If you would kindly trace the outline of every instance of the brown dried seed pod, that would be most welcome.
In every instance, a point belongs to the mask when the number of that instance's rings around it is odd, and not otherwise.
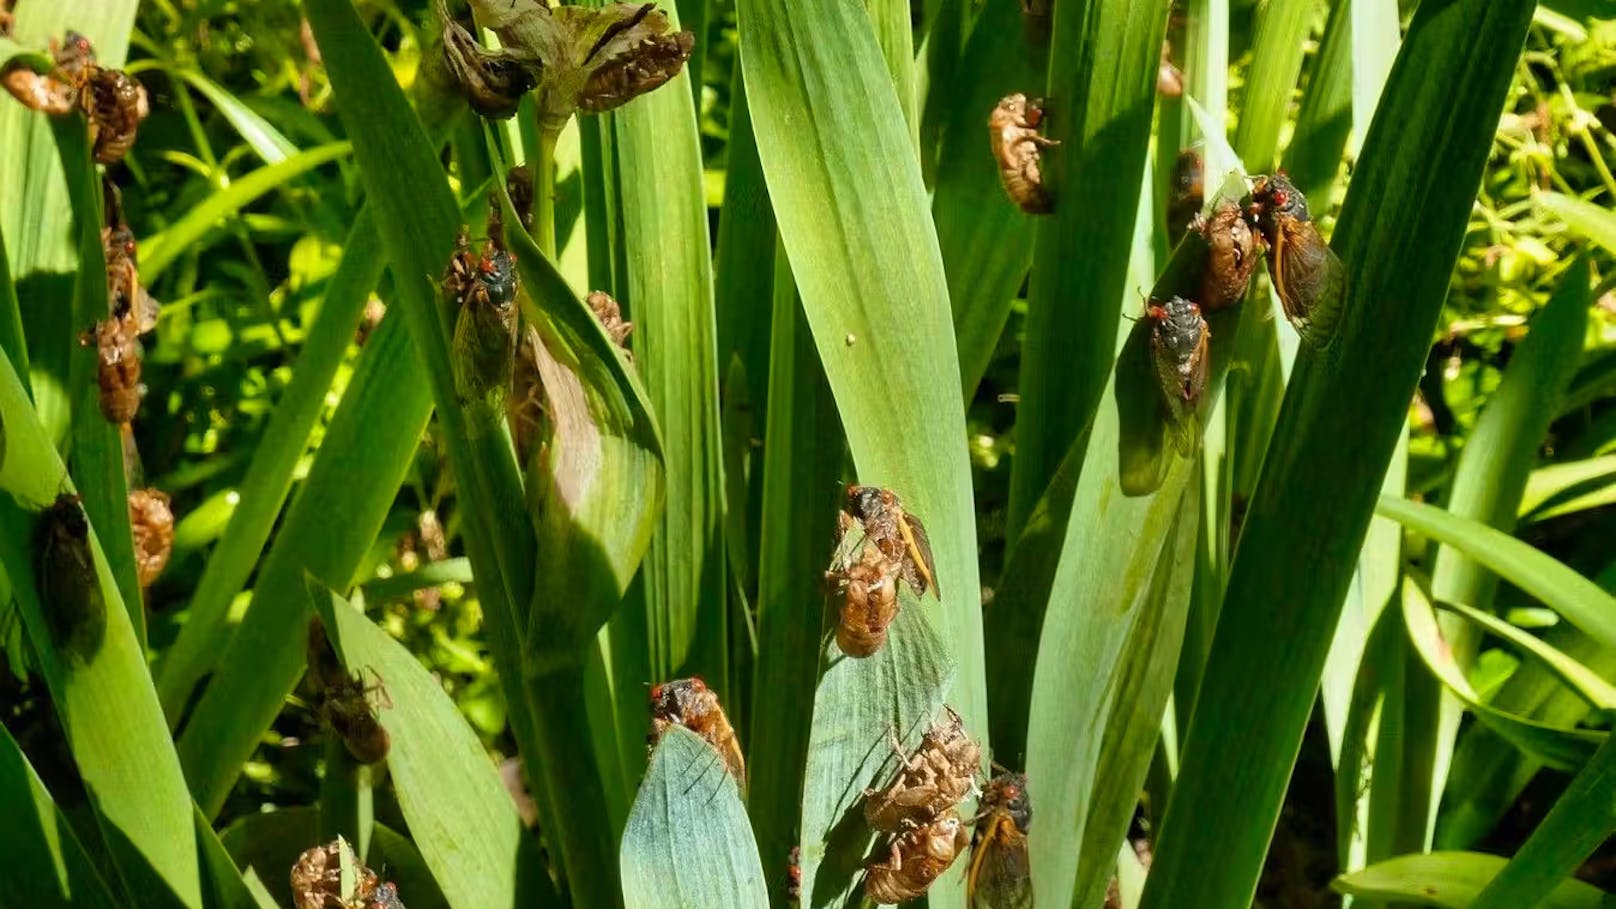
[[[108,421],[117,424],[130,422],[137,413],[144,388],[140,382],[141,362],[135,319],[127,318],[109,318],[97,323],[93,331],[80,335],[81,346],[95,346],[97,353],[97,379],[101,412]]]
[[[438,0],[435,4],[441,27],[442,57],[461,93],[476,113],[489,119],[509,119],[517,112],[522,97],[536,86],[543,71],[543,65],[537,57],[509,48],[493,50],[483,47],[472,33],[451,18],[445,5]]]
[[[626,340],[633,330],[634,324],[623,319],[619,303],[608,293],[596,290],[590,293],[586,299],[586,303],[605,329],[609,337],[616,345],[624,350],[628,361],[633,362],[633,356]]]
[[[1043,184],[1041,165],[1042,149],[1059,145],[1059,141],[1046,138],[1039,131],[1044,119],[1044,112],[1040,101],[1030,100],[1022,93],[1014,93],[1002,99],[991,114],[988,123],[990,134],[990,147],[999,169],[1002,184],[1010,198],[1025,212],[1032,214],[1049,214],[1053,209],[1052,200]]]
[[[128,500],[139,580],[142,588],[149,587],[161,573],[168,563],[172,550],[174,534],[174,519],[168,495],[155,488],[130,490]]]
[[[1032,813],[1024,774],[1006,772],[994,777],[984,791],[972,841],[972,855],[967,877],[967,897],[969,907],[1031,907],[1033,901],[1027,842]]]
[[[650,693],[652,720],[647,746],[652,749],[671,725],[681,725],[701,736],[717,751],[740,786],[745,787],[745,768],[744,757],[736,735],[715,694],[699,677],[671,681],[653,686]]]
[[[610,110],[659,87],[678,75],[694,48],[695,36],[687,31],[668,33],[671,26],[666,14],[650,2],[635,7],[629,4],[610,5],[602,12],[620,17],[598,39],[584,59],[591,71],[577,101],[579,110],[594,113]]]
[[[366,906],[377,890],[378,878],[372,870],[361,864],[346,841],[340,838],[327,844],[311,848],[302,853],[290,871],[290,880],[295,909],[350,909]],[[351,870],[353,889],[345,891],[342,884],[344,864]]]
[[[865,790],[864,812],[867,821],[873,829],[895,832],[928,822],[952,808],[973,791],[980,766],[981,754],[979,746],[967,735],[957,713],[948,708],[944,719],[933,724],[913,754],[905,756],[897,742],[891,743],[902,762],[895,777],[883,790]]]
[[[377,763],[385,758],[390,748],[390,736],[378,719],[377,706],[391,708],[392,703],[379,676],[373,684],[366,686],[362,674],[354,674],[338,686],[327,689],[322,713],[330,728],[339,735],[350,754],[355,760],[365,764]]]
[[[926,531],[920,520],[905,509],[896,494],[887,489],[871,486],[849,485],[846,496],[847,506],[840,526],[847,527],[850,520],[862,524],[865,533],[887,558],[899,566],[902,576],[917,596],[925,594],[928,589],[940,598],[936,567]]]
[[[122,159],[134,144],[139,124],[150,113],[145,90],[137,80],[122,71],[91,64],[87,68],[78,103],[88,116],[95,160],[102,164],[112,164]]]
[[[906,829],[893,838],[885,861],[871,863],[866,867],[865,895],[876,903],[895,904],[923,896],[932,884],[967,848],[969,837],[958,815],[949,812],[923,825]]]
[[[89,524],[78,495],[63,492],[41,512],[35,539],[35,565],[41,601],[52,639],[57,648],[86,661],[96,652],[105,636],[106,609],[89,541]]]
[[[1260,241],[1238,204],[1226,200],[1218,205],[1210,217],[1195,215],[1190,227],[1202,235],[1208,245],[1208,256],[1202,275],[1201,295],[1198,301],[1203,311],[1214,312],[1238,303],[1244,298],[1260,252]]]

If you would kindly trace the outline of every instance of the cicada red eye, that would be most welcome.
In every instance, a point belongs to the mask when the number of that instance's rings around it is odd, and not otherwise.
[[[650,698],[653,700],[660,700],[662,696],[662,686],[659,684],[652,687],[650,691]]]

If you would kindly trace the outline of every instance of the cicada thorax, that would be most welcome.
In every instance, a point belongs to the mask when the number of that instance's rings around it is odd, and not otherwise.
[[[865,894],[870,899],[881,904],[895,904],[918,898],[940,877],[967,848],[969,837],[960,818],[951,810],[925,824],[906,829],[892,839],[884,860],[873,862],[866,867]]]
[[[1046,138],[1039,132],[1045,115],[1040,101],[1027,99],[1023,93],[1014,93],[1002,99],[989,117],[990,148],[998,166],[1002,184],[1008,196],[1025,212],[1032,214],[1049,214],[1053,209],[1053,201],[1044,183],[1041,162],[1042,149],[1059,145],[1059,141]]]
[[[744,788],[746,779],[744,756],[738,739],[720,704],[718,697],[699,677],[669,681],[653,686],[650,693],[651,709],[651,727],[648,736],[648,748],[654,748],[670,726],[680,725],[699,735],[713,747],[739,785]]]
[[[1032,815],[1024,774],[1003,773],[993,778],[984,790],[972,839],[970,864],[967,874],[968,906],[972,909],[1029,909],[1032,905],[1032,889],[1027,840]]]
[[[1260,242],[1240,206],[1236,202],[1224,200],[1216,207],[1210,216],[1195,215],[1191,225],[1203,238],[1207,246],[1207,257],[1202,273],[1201,292],[1198,302],[1204,312],[1214,312],[1238,303],[1244,298],[1260,252]]]
[[[105,419],[115,424],[129,423],[137,413],[145,389],[141,382],[141,360],[136,320],[131,314],[121,318],[110,316],[98,323],[93,330],[80,336],[81,346],[94,346],[97,358],[97,382],[100,409]]]
[[[172,553],[174,534],[174,519],[168,495],[155,488],[133,489],[127,495],[139,583],[142,588],[149,587],[166,567]]]
[[[88,660],[99,648],[104,638],[107,614],[89,536],[89,524],[78,495],[63,492],[40,513],[34,544],[38,588],[45,620],[56,648],[81,660]]]
[[[1337,256],[1324,241],[1311,217],[1307,200],[1283,174],[1258,177],[1254,182],[1248,210],[1266,242],[1270,275],[1286,316],[1310,345],[1321,348],[1329,346],[1339,322],[1346,286],[1345,270]]]

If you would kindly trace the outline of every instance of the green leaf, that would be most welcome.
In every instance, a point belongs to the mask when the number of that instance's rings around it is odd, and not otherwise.
[[[1542,640],[1491,614],[1460,603],[1442,603],[1443,608],[1454,611],[1481,629],[1498,637],[1541,662],[1545,668],[1580,695],[1593,707],[1603,710],[1616,710],[1616,688],[1590,669]]]
[[[703,739],[681,726],[670,727],[656,747],[624,832],[620,860],[625,905],[650,909],[681,909],[685,907],[755,907],[768,905],[763,871],[737,787],[721,756]]]
[[[1253,173],[1267,173],[1277,159],[1281,128],[1290,110],[1291,96],[1300,76],[1306,48],[1306,40],[1312,29],[1318,9],[1316,2],[1293,2],[1266,5],[1257,10],[1253,57],[1247,75],[1247,85],[1251,87],[1242,108],[1233,144],[1245,167]]]
[[[1037,227],[1019,386],[1015,461],[1012,470],[1007,533],[1017,535],[1071,443],[1090,420],[1103,395],[1121,312],[1136,312],[1140,304],[1126,294],[1128,258],[1144,166],[1168,7],[1166,0],[1091,0],[1057,5],[1050,47],[1064,49],[1051,55],[1047,85],[1049,136],[1065,144],[1046,151],[1044,173],[1056,210]]]
[[[1489,881],[1504,867],[1506,860],[1494,855],[1464,852],[1436,852],[1431,854],[1401,856],[1337,878],[1331,886],[1338,891],[1362,899],[1392,900],[1401,903],[1450,909],[1468,909]],[[1582,881],[1562,880],[1536,904],[1541,909],[1608,909],[1616,905],[1615,898]]]
[[[1579,628],[1607,646],[1616,646],[1616,599],[1563,563],[1523,542],[1492,528],[1431,506],[1393,497],[1382,497],[1376,507],[1379,512],[1441,543],[1452,546],[1544,603]]]
[[[543,871],[518,872],[523,866],[537,870],[542,862],[522,828],[513,800],[501,781],[491,758],[436,678],[410,652],[338,596],[311,581],[309,594],[347,671],[384,686],[378,718],[392,741],[386,760],[393,787],[412,838],[452,906],[561,905]]]
[[[1319,678],[1386,466],[1399,436],[1459,250],[1496,123],[1531,16],[1532,3],[1457,0],[1417,9],[1364,144],[1332,242],[1347,272],[1347,291],[1334,348],[1352,355],[1335,357],[1306,348],[1298,358],[1231,570],[1210,658],[1183,746],[1179,777],[1163,823],[1142,906],[1153,909],[1193,904],[1243,905],[1252,898],[1316,690],[1298,680]],[[1316,504],[1331,501],[1331,521],[1318,521]]]
[[[1282,158],[1287,176],[1304,196],[1323,203],[1341,168],[1342,157],[1354,121],[1355,109],[1353,94],[1355,68],[1353,34],[1353,18],[1358,7],[1373,5],[1342,0],[1333,3],[1295,122],[1294,132]],[[1290,5],[1299,19],[1288,24],[1305,36],[1313,4],[1299,3]],[[1283,121],[1285,107],[1278,108],[1269,124],[1277,130]],[[1260,85],[1254,61],[1249,84]],[[1296,57],[1292,79],[1300,73],[1301,56]],[[1259,35],[1267,34],[1269,16],[1265,16]],[[1261,169],[1258,160],[1246,158],[1248,166]],[[1259,97],[1280,97],[1277,93],[1265,93]],[[1275,68],[1291,61],[1275,60]],[[1243,115],[1241,122],[1242,131],[1249,122]],[[1300,49],[1303,43],[1299,40],[1293,45]]]
[[[1616,454],[1576,461],[1550,464],[1534,470],[1527,479],[1525,489],[1520,498],[1520,520],[1530,523],[1549,520],[1553,518],[1606,505],[1616,500]]]
[[[1616,252],[1616,217],[1607,207],[1575,197],[1553,192],[1543,192],[1534,197],[1541,207],[1561,220],[1574,232],[1609,252]]]
[[[222,86],[196,70],[188,68],[168,68],[169,75],[177,76],[205,97],[265,163],[271,165],[278,164],[298,154],[300,150],[276,128],[240,99]]]
[[[900,612],[890,629],[887,644],[869,658],[844,657],[829,633],[823,636],[818,649],[821,671],[815,698],[802,794],[800,867],[803,905],[815,909],[843,906],[862,885],[862,869],[873,838],[860,807],[864,788],[877,786],[895,767],[889,740],[896,735],[908,754],[940,714],[952,670],[942,644],[906,588],[899,589]]]
[[[276,163],[266,165],[230,182],[224,189],[210,193],[202,203],[189,210],[183,217],[159,233],[141,241],[140,269],[142,282],[149,285],[181,255],[191,250],[222,220],[235,214],[258,198],[327,163],[348,155],[353,149],[349,142],[333,142],[294,154]]]
[[[927,527],[940,571],[941,614],[936,624],[961,671],[950,699],[974,735],[985,734],[986,718],[974,517],[959,376],[944,274],[913,143],[894,112],[899,106],[864,10],[838,0],[807,0],[790,8],[764,0],[740,0],[737,11],[745,53],[742,57],[760,158],[805,312],[839,411],[860,482],[891,488]],[[898,682],[889,676],[869,696],[896,699]],[[816,714],[837,709],[823,687],[816,702]]]
[[[276,903],[255,875],[244,876],[201,811],[194,809],[195,832],[203,865],[204,883],[209,893],[209,905],[232,909],[277,909]]]
[[[0,726],[0,797],[10,809],[7,823],[0,825],[0,849],[12,864],[12,871],[0,877],[0,902],[13,906],[54,907],[86,906],[111,907],[123,904],[112,894],[95,863],[79,841],[67,817],[60,810],[9,731]]]

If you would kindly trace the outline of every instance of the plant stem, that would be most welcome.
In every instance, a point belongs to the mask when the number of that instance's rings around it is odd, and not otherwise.
[[[550,842],[558,847],[572,904],[580,909],[615,909],[622,905],[617,873],[617,822],[607,816],[605,787],[590,743],[593,739],[584,698],[584,676],[582,663],[573,663],[548,671],[527,673],[525,680],[532,718],[535,723],[540,754],[525,763],[532,781],[547,789],[550,805],[569,807],[550,816],[558,829],[550,830]]]
[[[555,149],[560,130],[541,125],[533,176],[534,186],[534,237],[540,249],[553,263],[556,259],[556,244],[554,211]]]

